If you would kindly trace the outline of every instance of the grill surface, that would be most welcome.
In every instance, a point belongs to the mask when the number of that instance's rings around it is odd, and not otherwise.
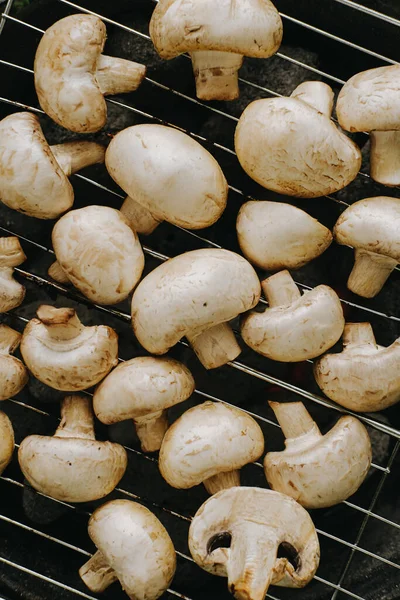
[[[362,148],[364,163],[358,178],[345,191],[317,200],[298,200],[282,197],[260,188],[239,169],[233,149],[233,132],[243,109],[252,99],[289,94],[302,80],[321,79],[338,91],[345,80],[359,70],[396,63],[400,58],[399,43],[400,7],[395,0],[325,0],[322,10],[320,1],[275,0],[284,20],[284,43],[276,56],[266,61],[246,59],[240,74],[241,97],[233,103],[206,103],[196,100],[190,62],[184,56],[165,63],[157,57],[148,36],[148,22],[156,0],[85,1],[81,6],[65,0],[42,0],[18,11],[19,0],[0,1],[0,118],[23,109],[39,114],[46,136],[52,144],[77,137],[57,127],[38,107],[32,74],[34,52],[43,30],[59,18],[80,11],[98,13],[108,25],[107,53],[147,64],[149,75],[136,93],[108,100],[109,119],[105,131],[90,137],[107,144],[110,135],[127,126],[144,122],[158,122],[181,128],[203,144],[219,161],[231,186],[228,207],[220,222],[199,235],[164,223],[145,241],[146,273],[167,258],[191,249],[212,246],[238,250],[234,223],[241,204],[249,198],[282,200],[300,206],[331,228],[346,206],[362,198],[379,194],[400,197],[398,189],[390,190],[373,182],[368,175],[369,138],[361,133],[354,138]],[[399,409],[395,407],[380,414],[359,416],[368,428],[373,444],[373,466],[358,494],[334,508],[312,512],[321,542],[321,564],[314,581],[304,590],[294,591],[271,587],[268,599],[395,600],[400,598],[400,509],[398,497],[400,428]],[[94,549],[87,535],[88,516],[101,502],[74,506],[47,498],[33,491],[24,480],[15,457],[0,479],[0,594],[3,599],[95,598],[80,581],[77,571]],[[274,363],[245,348],[239,359],[216,371],[206,372],[183,341],[170,354],[190,366],[198,386],[191,400],[169,411],[171,421],[190,406],[210,398],[237,405],[255,416],[263,429],[268,450],[282,449],[283,437],[267,404],[268,399],[302,400],[325,432],[345,411],[320,395],[312,376],[312,361],[290,365]],[[157,457],[142,454],[130,422],[106,428],[98,424],[98,436],[124,443],[130,457],[127,473],[112,496],[135,499],[152,509],[169,530],[178,552],[178,572],[165,598],[179,597],[188,600],[229,598],[225,579],[209,576],[194,564],[187,549],[187,532],[191,517],[207,496],[202,486],[185,492],[169,488],[158,473]],[[20,331],[41,303],[75,307],[85,324],[106,323],[114,327],[120,336],[120,361],[144,354],[131,333],[128,302],[112,309],[92,305],[74,290],[49,281],[46,270],[54,259],[50,237],[53,223],[26,218],[0,205],[0,235],[18,235],[29,259],[15,272],[28,289],[24,304],[1,320]],[[295,279],[304,290],[324,282],[339,292],[347,321],[371,321],[380,344],[387,345],[400,335],[400,281],[397,269],[376,299],[368,300],[353,296],[344,286],[352,263],[352,250],[334,245],[320,258],[295,273]],[[53,434],[57,424],[61,394],[32,379],[20,396],[1,405],[13,421],[17,443],[31,433]],[[95,166],[72,178],[75,191],[75,209],[88,204],[103,204],[119,208],[124,196],[107,175],[103,166]],[[267,486],[260,462],[242,469],[242,483],[247,485]],[[116,583],[101,597],[116,600],[127,598]]]

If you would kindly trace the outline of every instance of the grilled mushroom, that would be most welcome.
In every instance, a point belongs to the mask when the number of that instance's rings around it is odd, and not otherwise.
[[[15,349],[19,346],[21,338],[21,334],[7,326],[0,324],[0,400],[6,400],[17,394],[21,391],[28,381],[28,372],[23,362],[11,355]]]
[[[17,237],[4,237],[0,239],[0,313],[4,313],[17,307],[23,302],[25,295],[25,287],[15,280],[13,276],[14,268],[24,262],[26,258],[19,241]]]
[[[14,433],[13,429],[12,424],[8,416],[2,411],[0,411],[0,475],[1,475],[10,462],[13,454],[15,441],[14,438]]]

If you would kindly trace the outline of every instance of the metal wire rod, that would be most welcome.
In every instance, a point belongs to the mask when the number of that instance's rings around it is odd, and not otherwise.
[[[400,20],[360,4],[355,2],[352,0],[333,0],[333,1],[344,5],[354,9],[360,12],[362,12],[381,20],[389,23],[393,25],[400,26]]]

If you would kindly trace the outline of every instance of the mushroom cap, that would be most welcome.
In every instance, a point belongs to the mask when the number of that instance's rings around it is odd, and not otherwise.
[[[321,254],[328,248],[332,241],[332,234],[326,227],[310,216],[306,212],[286,203],[263,201],[249,201],[242,206],[239,212],[236,225],[239,244],[243,253],[247,259],[257,266],[267,270],[294,269],[301,267]]]
[[[252,308],[257,304],[260,296],[260,282],[253,268],[244,258],[233,252],[221,249],[202,249],[185,253],[167,261],[159,266],[143,279],[135,291],[132,300],[132,324],[137,339],[144,348],[154,354],[164,354],[183,337],[188,334],[192,336],[200,334],[215,325],[231,320],[239,314]]]
[[[6,116],[0,123],[0,200],[9,207],[30,216],[45,219],[55,218],[72,206],[74,199],[74,192],[71,184],[56,160],[43,134],[37,116],[27,112],[22,112]]]
[[[111,176],[124,191],[142,206],[149,210],[158,221],[166,220],[178,226],[198,229],[210,226],[219,219],[226,206],[228,187],[223,173],[215,158],[196,141],[184,133],[173,128],[155,124],[143,124],[130,127],[118,133],[112,140],[106,152],[106,166]]]
[[[106,38],[106,28],[101,19],[93,15],[83,14],[75,14],[64,18],[53,24],[44,34],[38,46],[34,62],[35,84],[40,106],[56,123],[70,130],[78,132],[94,132],[99,130],[105,125],[107,117],[106,103],[95,76],[98,59],[103,49]]]
[[[89,521],[88,531],[90,537],[115,572],[124,590],[132,600],[156,600],[170,585],[176,569],[176,558],[175,549],[168,532],[152,512],[140,504],[127,500],[113,500],[98,508],[92,515]]]
[[[185,52],[200,50],[206,50],[236,53],[245,56],[267,58],[276,52],[281,44],[283,32],[281,19],[277,10],[270,0],[243,0],[239,3],[234,0],[219,0],[217,5],[213,0],[203,0],[199,2],[183,2],[175,0],[161,0],[155,8],[150,23],[150,35],[158,53],[162,58],[171,59]]]
[[[261,429],[253,418],[239,409],[219,403],[207,401],[186,411],[167,431],[163,440],[159,457],[159,469],[164,479],[172,486],[176,488],[189,488],[199,484],[219,473],[228,472],[239,469],[248,463],[256,461],[264,451],[264,437]]]
[[[361,151],[329,118],[301,100],[294,98],[273,98],[254,101],[245,109],[240,118],[235,133],[235,147],[240,164],[247,174],[258,183],[268,189],[291,196],[310,198],[326,195],[342,189],[355,178],[361,165]]]
[[[4,412],[0,411],[0,476],[10,462],[11,460],[14,449],[14,433],[13,429],[12,424],[9,418]]]
[[[318,431],[316,435],[312,431],[297,438],[285,440],[285,451],[267,453],[264,460],[264,467],[267,480],[271,488],[292,497],[303,506],[307,508],[321,508],[331,506],[345,500],[357,491],[367,474],[372,460],[370,439],[367,430],[359,420],[351,416],[345,416],[340,418],[334,427],[322,437]]]
[[[189,398],[196,386],[192,374],[183,364],[175,360],[167,358],[137,357],[117,366],[96,389],[93,400],[94,411],[99,420],[104,423],[109,424],[128,419],[133,419],[166,409]]]
[[[0,313],[4,313],[17,307],[23,302],[25,295],[25,290],[24,286],[14,279],[14,274],[13,269],[25,261],[26,257],[21,246],[18,238],[14,236],[10,237],[0,237]]]
[[[144,267],[144,258],[141,246],[136,234],[129,226],[124,216],[117,210],[102,206],[88,206],[82,209],[70,211],[57,222],[52,233],[52,240],[57,259],[68,278],[84,295],[94,302],[102,304],[115,304],[125,299],[139,281]]]
[[[337,243],[387,256],[400,262],[400,199],[383,196],[378,196],[364,199],[354,203],[341,214],[334,228],[334,238]]]
[[[236,535],[243,535],[244,525],[256,523],[260,528],[265,528],[265,536],[276,540],[277,546],[281,543],[290,544],[299,555],[299,565],[296,570],[285,558],[277,558],[273,572],[272,584],[295,588],[304,586],[313,578],[319,563],[319,544],[317,535],[311,518],[304,508],[290,497],[270,490],[252,487],[235,487],[217,493],[205,502],[196,513],[189,530],[189,549],[196,563],[210,573],[225,577]],[[214,537],[226,532],[232,536],[231,548],[211,550]]]
[[[21,391],[28,381],[28,372],[23,362],[9,353],[10,352],[0,352],[0,401],[9,399]],[[12,330],[8,326],[0,324],[0,340],[8,335],[8,333],[12,334]],[[20,338],[18,334],[10,351],[11,352],[18,346]]]
[[[399,102],[400,80],[400,64],[368,70],[357,74],[349,79],[341,90],[337,100],[336,110],[338,119],[341,126],[348,131],[357,132],[378,130],[383,131],[400,130],[400,106]]]

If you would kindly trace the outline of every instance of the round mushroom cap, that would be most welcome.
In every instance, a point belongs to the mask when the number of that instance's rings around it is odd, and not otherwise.
[[[295,269],[299,268],[323,253],[332,242],[332,234],[327,228],[303,211],[291,205],[279,202],[259,201],[249,201],[242,206],[239,212],[236,225],[239,244],[243,253],[249,261],[261,268],[268,270]]]
[[[116,304],[126,298],[139,281],[144,267],[144,258],[141,246],[136,233],[130,228],[126,219],[119,211],[103,206],[88,206],[82,209],[70,211],[57,222],[52,233],[52,240],[57,259],[68,278],[84,295],[94,302],[102,304]]]
[[[361,165],[361,154],[359,148],[326,116],[299,99],[293,98],[273,98],[254,101],[245,109],[240,118],[235,133],[235,147],[240,164],[249,176],[266,188],[285,195],[309,198],[326,195],[342,189],[355,178]]]
[[[0,476],[10,462],[11,460],[14,449],[14,433],[13,429],[12,424],[9,418],[4,412],[0,411]]]
[[[173,359],[148,357],[138,357],[117,366],[96,389],[93,400],[94,411],[99,420],[104,423],[109,424],[128,419],[133,419],[166,409],[187,399],[194,392],[195,384],[192,374],[183,364]]]
[[[341,126],[348,131],[355,132],[371,131],[376,130],[381,131],[400,130],[400,105],[399,101],[400,79],[400,64],[368,70],[357,74],[349,79],[341,90],[337,100],[336,110],[338,119]]]
[[[354,203],[341,214],[334,228],[334,235],[336,242],[356,248],[387,256],[400,262],[400,199],[382,196],[363,199]]]
[[[150,24],[150,35],[158,53],[163,59],[171,59],[185,52],[200,50],[220,51],[261,58],[267,58],[276,52],[281,44],[283,32],[282,23],[279,13],[270,0],[242,0],[238,2],[231,0],[219,0],[217,4],[212,0],[203,0],[199,2],[179,2],[175,0],[161,0],[154,10]]]
[[[223,172],[214,157],[197,142],[184,133],[173,128],[155,124],[143,124],[130,127],[118,133],[112,140],[106,152],[106,166],[111,176],[125,192],[142,206],[149,210],[158,221],[168,221],[178,226],[198,229],[210,226],[219,219],[226,206],[228,187]]]
[[[56,160],[42,132],[37,116],[27,112],[11,114],[0,121],[0,200],[9,207],[23,213],[36,218],[49,219],[56,218],[72,206],[74,199],[74,193],[71,184]]]
[[[264,437],[261,429],[253,418],[239,409],[222,404],[207,401],[186,411],[167,431],[162,443],[159,458],[159,469],[164,479],[172,486],[176,488],[189,488],[199,484],[219,473],[228,472],[239,469],[248,463],[256,461],[264,451]]]
[[[9,337],[10,336],[14,336],[14,343],[4,352],[0,351],[0,401],[9,399],[21,391],[28,381],[28,372],[22,361],[10,354],[18,346],[21,336],[17,332],[13,332],[8,326],[0,324],[0,341]]]

